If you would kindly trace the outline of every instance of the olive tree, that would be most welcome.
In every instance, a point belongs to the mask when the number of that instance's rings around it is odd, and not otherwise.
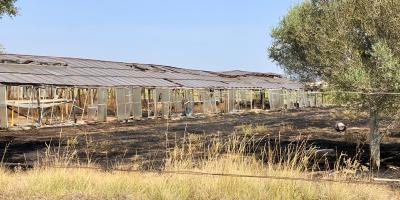
[[[7,15],[11,17],[16,16],[18,12],[18,10],[15,5],[16,0],[0,0],[0,18],[5,15]]]
[[[339,92],[335,94],[350,97],[342,98],[354,107],[369,112],[369,125],[370,130],[369,137],[371,160],[371,165],[380,168],[380,144],[383,130],[382,123],[385,116],[399,112],[400,96],[393,94],[400,92],[400,1],[388,0],[306,0],[291,8],[272,31],[273,42],[269,49],[269,56],[281,66],[290,75],[295,76],[302,80],[325,80],[331,89]]]
[[[0,19],[5,15],[7,15],[11,17],[16,16],[18,12],[18,10],[15,5],[16,0],[0,0]],[[0,43],[0,53],[2,53],[4,52],[4,48]]]

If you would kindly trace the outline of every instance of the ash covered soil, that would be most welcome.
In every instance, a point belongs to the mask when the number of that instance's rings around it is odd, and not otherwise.
[[[3,162],[8,164],[17,163],[29,166],[43,156],[48,145],[55,151],[59,146],[64,152],[67,146],[74,148],[83,160],[90,154],[91,161],[101,165],[107,165],[118,162],[129,162],[133,160],[147,162],[151,165],[157,165],[165,156],[166,149],[173,147],[181,141],[188,134],[204,137],[213,136],[226,137],[235,132],[239,134],[244,125],[263,126],[267,128],[256,135],[267,140],[274,140],[279,137],[282,144],[304,140],[320,149],[333,149],[336,155],[343,153],[353,157],[358,153],[363,164],[369,165],[368,145],[365,141],[368,133],[368,121],[365,115],[351,115],[341,109],[324,108],[326,109],[310,109],[291,111],[267,112],[263,111],[259,113],[254,112],[209,116],[205,118],[181,119],[177,120],[149,119],[124,123],[105,123],[90,125],[84,125],[72,127],[32,129],[25,131],[0,131],[0,154],[4,157]],[[400,134],[396,133],[384,137],[381,148],[382,166],[383,173],[387,173],[393,176],[400,177]],[[348,129],[345,133],[339,133],[335,131],[334,124],[339,121],[345,123]]]

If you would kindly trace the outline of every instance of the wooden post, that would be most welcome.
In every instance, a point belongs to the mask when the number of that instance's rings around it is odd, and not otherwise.
[[[206,97],[206,95],[208,95],[206,91],[204,90],[206,89],[202,89],[199,91],[200,95],[200,100],[202,104],[203,114],[206,114],[207,112]]]
[[[82,104],[81,93],[81,89],[78,88],[77,93],[79,103],[78,104],[79,107],[82,108]]]
[[[65,112],[66,116],[70,117],[69,116],[69,109],[67,101],[65,104]],[[65,91],[66,91],[65,94],[65,98],[68,99],[69,98],[69,94],[70,88],[66,88]]]
[[[250,90],[250,98],[251,96],[250,101],[251,99],[250,103],[251,105],[250,106],[252,111],[253,109],[253,90]]]
[[[157,106],[158,102],[158,99],[159,97],[157,93],[157,89],[152,89],[153,96],[154,110],[154,117],[157,118],[158,116],[158,112],[157,108],[158,110],[158,104]]]
[[[38,120],[39,126],[41,126],[42,122],[42,111],[40,103],[40,88],[38,87],[36,88],[37,100],[37,104]]]
[[[63,111],[64,113],[63,109],[63,105],[59,106],[61,107],[61,121],[65,120],[64,119],[64,115]]]
[[[187,100],[187,89],[184,89],[182,97],[182,114],[185,116],[187,116],[187,105],[188,107]]]
[[[151,117],[150,116],[150,92],[148,88],[145,88],[144,91],[145,98],[147,102],[147,118]],[[147,90],[147,94],[146,96],[146,92]]]
[[[265,90],[263,89],[260,90],[261,102],[261,107],[264,111],[265,107]]]
[[[75,97],[75,88],[73,88],[72,91],[72,112],[74,123],[77,123],[77,121],[75,109],[76,100]]]

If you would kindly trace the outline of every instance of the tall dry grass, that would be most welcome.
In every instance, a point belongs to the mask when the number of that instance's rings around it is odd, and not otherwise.
[[[169,151],[163,170],[159,173],[155,172],[141,172],[104,171],[93,169],[83,168],[83,166],[96,166],[91,160],[89,149],[86,162],[78,161],[77,154],[73,146],[75,142],[71,139],[71,144],[64,150],[48,148],[42,159],[33,169],[10,171],[6,169],[0,169],[0,198],[5,199],[394,199],[399,198],[399,194],[388,187],[382,186],[325,182],[314,182],[252,178],[217,176],[202,176],[185,174],[163,173],[161,172],[182,171],[263,176],[263,175],[284,177],[303,178],[309,178],[317,175],[321,178],[340,180],[342,179],[357,178],[352,172],[362,170],[362,166],[353,159],[340,159],[335,168],[324,173],[313,173],[319,170],[322,157],[317,155],[316,149],[305,142],[290,144],[284,147],[267,142],[263,137],[259,137],[251,131],[246,130],[244,134],[240,132],[234,134],[228,138],[199,136],[191,134],[185,135],[184,140]],[[56,166],[69,166],[73,165],[80,168],[56,168]],[[131,166],[121,165],[112,167],[123,169]],[[131,165],[138,166],[138,162]]]

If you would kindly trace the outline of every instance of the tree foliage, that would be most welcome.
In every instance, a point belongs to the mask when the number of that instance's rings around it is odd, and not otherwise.
[[[18,0],[0,0],[0,19],[5,15],[7,15],[11,17],[16,16],[18,14],[18,10],[16,6],[15,7],[15,2]],[[4,53],[5,51],[4,47],[0,44],[0,53]]]
[[[376,134],[380,131],[375,128],[381,123],[381,116],[398,112],[400,103],[400,96],[384,94],[385,93],[400,93],[400,1],[388,0],[306,0],[290,9],[288,13],[272,31],[273,44],[269,49],[269,56],[279,64],[290,75],[298,77],[302,80],[313,80],[318,79],[325,80],[332,90],[345,92],[354,91],[364,93],[357,95],[338,95],[347,97],[342,99],[361,109],[370,111],[371,124],[376,123],[371,128],[370,141],[379,142],[380,138]]]
[[[18,11],[17,7],[15,5],[16,0],[0,0],[0,18],[5,15],[7,15],[11,17],[17,15]]]

